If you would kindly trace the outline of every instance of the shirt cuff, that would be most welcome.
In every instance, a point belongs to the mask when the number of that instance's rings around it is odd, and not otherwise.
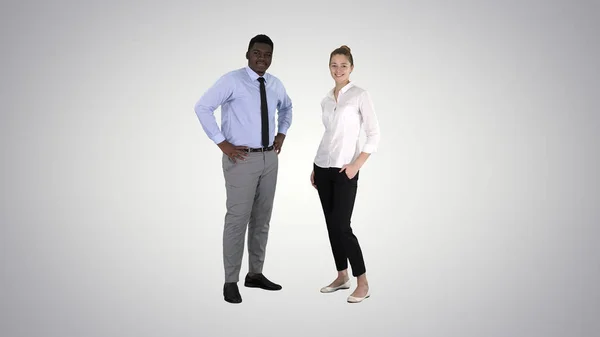
[[[278,127],[278,129],[277,133],[281,133],[282,134],[287,135],[287,134],[289,127],[287,126],[282,125]]]
[[[369,153],[369,154],[377,152],[377,146],[372,144],[365,144],[363,147],[362,152]]]
[[[215,144],[218,144],[226,140],[224,136],[220,133],[218,134],[217,135],[212,138],[214,139],[212,139]]]

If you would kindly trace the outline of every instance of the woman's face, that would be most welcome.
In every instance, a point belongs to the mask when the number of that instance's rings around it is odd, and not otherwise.
[[[336,54],[332,56],[329,66],[331,75],[337,84],[343,84],[349,82],[349,76],[353,69],[353,67],[350,63],[348,57],[342,54]]]

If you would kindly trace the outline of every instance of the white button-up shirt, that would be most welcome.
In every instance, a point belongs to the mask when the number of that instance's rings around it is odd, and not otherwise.
[[[332,89],[324,98],[321,103],[322,111],[322,120],[325,130],[314,160],[315,165],[323,168],[334,167],[340,168],[344,165],[352,163],[362,152],[369,153],[376,152],[380,138],[379,124],[370,95],[366,90],[357,86],[350,82],[339,91],[337,103]],[[363,131],[366,138],[363,142],[362,135]]]

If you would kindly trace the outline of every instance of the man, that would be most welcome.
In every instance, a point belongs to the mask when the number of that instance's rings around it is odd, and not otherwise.
[[[242,299],[237,284],[241,267],[244,247],[244,237],[248,228],[249,271],[245,278],[244,286],[273,290],[281,290],[281,286],[270,281],[262,273],[278,171],[278,157],[288,130],[292,121],[292,103],[281,81],[274,76],[266,72],[272,62],[273,42],[268,36],[260,34],[250,40],[246,54],[247,66],[227,73],[217,80],[213,86],[207,90],[195,105],[195,111],[205,133],[223,151],[222,164],[226,186],[227,206],[223,235],[223,258],[225,274],[225,282],[223,290],[224,300],[230,303],[241,303]],[[214,111],[221,106],[221,129],[217,126]],[[276,134],[275,130],[275,117],[276,109],[278,113]]]

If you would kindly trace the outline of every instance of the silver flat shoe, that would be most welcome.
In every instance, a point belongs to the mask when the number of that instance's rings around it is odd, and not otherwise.
[[[348,281],[341,285],[340,286],[332,287],[327,286],[320,289],[320,292],[323,293],[329,293],[337,291],[337,290],[348,289],[350,288],[351,284],[350,280],[348,280]]]
[[[366,297],[358,297],[350,296],[347,298],[347,302],[350,303],[359,303],[363,301],[365,299],[370,297],[370,292],[369,290],[365,296]]]

